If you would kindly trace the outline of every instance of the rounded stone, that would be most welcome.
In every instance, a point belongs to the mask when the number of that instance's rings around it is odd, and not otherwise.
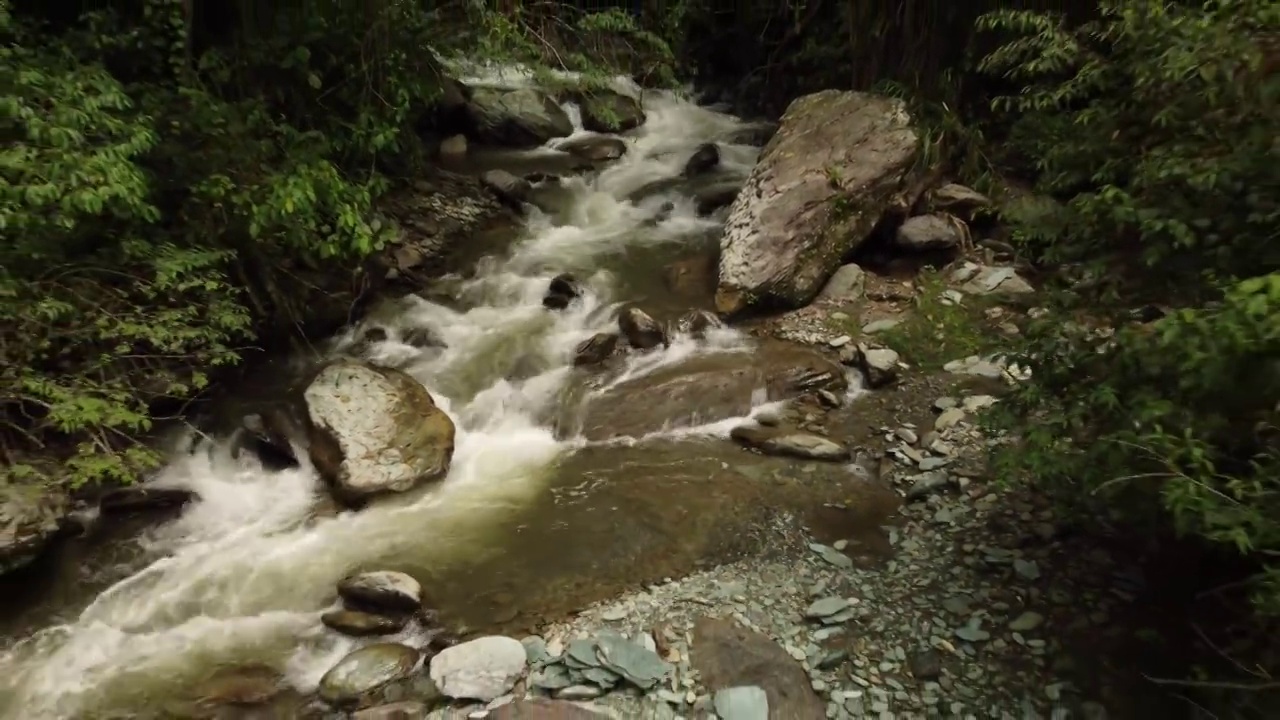
[[[338,584],[338,592],[343,599],[361,606],[408,612],[416,611],[420,607],[422,600],[422,588],[416,579],[404,573],[392,571],[376,571],[362,573],[345,578]]]
[[[409,676],[417,666],[419,655],[418,650],[396,643],[376,643],[350,653],[324,675],[319,684],[319,696],[325,701],[335,705],[353,704],[386,685]]]

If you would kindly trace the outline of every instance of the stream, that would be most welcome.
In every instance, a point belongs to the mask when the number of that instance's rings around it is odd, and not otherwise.
[[[191,489],[199,496],[178,516],[84,552],[57,568],[57,578],[0,624],[0,719],[171,717],[169,708],[217,668],[254,663],[271,667],[305,694],[336,661],[366,640],[340,636],[322,625],[318,616],[335,605],[335,582],[356,569],[397,569],[417,576],[444,622],[460,629],[520,631],[640,583],[657,581],[748,549],[755,529],[790,502],[802,506],[815,477],[831,483],[856,481],[849,466],[767,458],[746,452],[727,439],[730,428],[771,401],[764,384],[775,368],[792,362],[789,348],[770,348],[737,329],[716,329],[699,339],[677,335],[669,348],[631,354],[615,373],[592,376],[571,366],[575,345],[597,333],[615,330],[620,304],[633,301],[663,322],[692,307],[709,307],[710,298],[679,298],[663,284],[662,269],[669,262],[714,250],[724,213],[698,218],[694,199],[674,188],[633,203],[625,198],[648,183],[676,176],[699,143],[720,142],[722,174],[745,179],[760,148],[725,143],[744,122],[664,92],[645,91],[646,124],[625,135],[627,155],[598,173],[564,179],[550,205],[528,211],[518,236],[455,281],[453,302],[438,305],[415,295],[377,308],[363,326],[337,335],[323,350],[330,356],[353,352],[360,331],[377,323],[388,337],[361,350],[365,359],[402,368],[424,384],[458,427],[452,469],[442,482],[353,511],[317,513],[317,503],[328,493],[310,466],[270,473],[249,456],[233,457],[226,439],[202,439],[195,452],[176,451],[154,484]],[[540,303],[553,276],[571,271],[585,287],[581,300],[559,312]],[[509,154],[508,168],[562,156],[551,147]],[[447,347],[423,350],[400,341],[413,329],[426,329]],[[686,369],[715,379],[686,394],[669,380]],[[593,422],[629,428],[626,433],[591,432]],[[674,206],[664,218],[654,219],[663,202]]]

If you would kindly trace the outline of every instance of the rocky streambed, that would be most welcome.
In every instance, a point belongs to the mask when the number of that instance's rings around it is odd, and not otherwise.
[[[403,288],[337,335],[317,356],[300,358],[260,397],[249,397],[151,483],[101,500],[88,516],[166,505],[178,516],[143,533],[131,558],[94,568],[91,599],[75,592],[91,563],[60,578],[42,605],[20,611],[1,660],[0,711],[5,717],[517,718],[666,717],[774,718],[1107,716],[1091,688],[1076,686],[1069,636],[1104,631],[1134,590],[1115,584],[1110,557],[1076,554],[1047,505],[996,487],[985,461],[993,443],[976,421],[1022,373],[991,350],[1022,321],[1035,290],[983,224],[978,212],[991,202],[964,186],[929,184],[916,168],[920,144],[900,103],[832,90],[796,101],[763,151],[757,128],[668,95],[624,100],[626,127],[606,131],[584,97],[565,105],[528,84],[475,83],[457,99],[468,129],[439,143],[446,184],[425,186],[390,205],[405,235],[371,266],[382,282]],[[947,327],[924,328],[933,355],[963,350],[926,369],[902,340],[925,296],[942,308],[974,308],[987,342],[953,343]],[[934,288],[861,260],[931,260],[944,267]],[[523,227],[512,242],[458,248],[461,235],[483,236],[499,214]],[[441,278],[438,263],[471,254],[475,262]]]

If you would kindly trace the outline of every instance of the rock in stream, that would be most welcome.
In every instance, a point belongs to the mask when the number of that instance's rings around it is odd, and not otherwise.
[[[455,429],[451,418],[436,406],[429,392],[415,379],[401,371],[343,359],[322,369],[304,392],[310,424],[310,456],[317,470],[335,486],[336,493],[345,500],[357,502],[378,494],[407,491],[424,482],[442,478],[449,470],[453,452]]]

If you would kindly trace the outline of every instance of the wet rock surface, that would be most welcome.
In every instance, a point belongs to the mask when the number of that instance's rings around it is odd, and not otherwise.
[[[731,208],[722,240],[716,307],[723,315],[735,315],[763,303],[795,308],[812,300],[848,253],[864,241],[905,182],[919,154],[919,142],[902,103],[873,95],[829,90],[798,98],[790,105],[773,140],[769,144]],[[839,196],[845,208],[837,213],[830,209]],[[836,187],[831,180],[833,173],[841,179]]]
[[[475,88],[468,105],[468,111],[472,124],[472,131],[478,140],[500,146],[523,148],[536,147],[554,138],[569,136],[573,131],[572,123],[554,99],[542,91],[531,88],[512,89],[492,88]]]
[[[318,471],[335,485],[335,491],[344,499],[356,501],[381,493],[406,491],[421,483],[443,477],[451,463],[455,430],[452,420],[434,404],[430,394],[419,382],[401,371],[341,360],[325,367],[306,388],[305,397],[311,428],[310,456]]]
[[[396,643],[376,643],[361,648],[349,654],[323,676],[319,682],[318,693],[320,698],[334,705],[345,706],[358,704],[386,685],[407,678],[417,667],[420,656],[419,650]]]

